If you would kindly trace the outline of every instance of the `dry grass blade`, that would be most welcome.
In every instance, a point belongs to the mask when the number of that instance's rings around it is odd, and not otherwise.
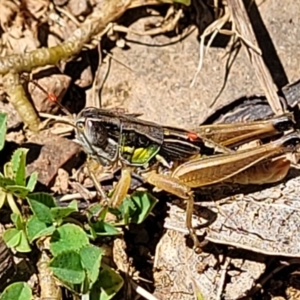
[[[207,48],[209,48],[214,40],[216,36],[221,30],[224,25],[228,22],[230,21],[230,12],[226,6],[224,6],[224,14],[207,27],[204,31],[200,37],[199,52],[199,60],[197,70],[194,76],[190,85],[192,88],[195,84],[196,79],[201,70],[203,64],[203,60],[205,52],[205,45],[204,45],[206,37],[211,36],[207,44]]]
[[[271,76],[264,62],[263,57],[246,44],[247,53],[248,53],[251,63],[254,67],[255,73],[264,91],[267,99],[274,113],[277,115],[283,114],[283,109],[280,102],[279,98],[276,92],[276,88]],[[250,20],[248,16],[242,0],[227,0],[229,9],[230,9],[233,21],[240,35],[244,37],[244,39],[250,41],[251,45],[255,45],[257,48],[257,43],[256,38],[253,31]]]

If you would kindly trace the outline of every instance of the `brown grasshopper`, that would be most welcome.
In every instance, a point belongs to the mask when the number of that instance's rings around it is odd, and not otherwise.
[[[277,182],[283,179],[289,171],[290,165],[290,160],[286,159],[286,153],[294,153],[300,140],[300,135],[294,132],[284,136],[283,133],[293,129],[294,123],[292,115],[285,115],[266,120],[245,123],[206,125],[190,130],[164,126],[151,122],[142,121],[136,114],[127,114],[118,110],[113,111],[89,107],[82,110],[76,118],[74,124],[77,139],[89,156],[96,160],[103,166],[122,166],[122,175],[114,190],[113,196],[108,203],[113,207],[118,207],[125,197],[130,187],[131,175],[138,174],[147,182],[159,189],[166,191],[187,201],[186,224],[196,248],[200,249],[198,240],[191,223],[194,202],[193,189],[201,188],[221,182],[233,182],[241,184],[260,184]],[[270,138],[275,140],[250,149],[240,150],[236,147],[254,140],[262,141]],[[95,186],[105,200],[106,195],[94,177]],[[55,95],[48,96],[51,101],[55,101]]]
[[[236,151],[232,149],[243,143],[253,140],[275,137],[292,128],[293,122],[290,116],[283,116],[272,119],[250,123],[224,124],[201,127],[192,131],[176,128],[163,126],[150,122],[143,121],[132,115],[121,114],[105,110],[93,108],[86,108],[79,115],[75,123],[77,140],[81,143],[88,154],[104,165],[122,164],[122,175],[110,200],[110,205],[117,206],[123,201],[130,187],[131,174],[139,174],[147,183],[187,201],[186,224],[196,248],[200,249],[200,245],[191,223],[194,199],[193,190],[222,182],[234,182],[242,184],[258,184],[277,182],[285,177],[290,167],[290,162],[283,155],[295,152],[300,141],[300,135],[294,132],[282,136],[277,139],[250,149]],[[206,156],[202,156],[207,148],[214,150]]]

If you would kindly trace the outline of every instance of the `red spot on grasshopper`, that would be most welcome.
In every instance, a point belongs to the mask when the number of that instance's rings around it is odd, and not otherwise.
[[[189,132],[187,135],[189,140],[191,141],[195,141],[199,139],[198,134],[193,132]]]
[[[57,98],[55,94],[51,93],[47,93],[48,97],[48,100],[51,102],[57,102]]]

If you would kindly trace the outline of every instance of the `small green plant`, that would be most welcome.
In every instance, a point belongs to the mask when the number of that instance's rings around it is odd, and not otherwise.
[[[33,191],[37,181],[37,172],[32,173],[29,179],[26,184],[26,155],[28,151],[27,149],[19,148],[14,152],[12,157],[10,161],[4,165],[4,169],[3,173],[4,174],[0,173],[0,208],[7,202],[14,213],[21,214],[16,204],[15,200],[16,198],[25,199],[28,194]]]
[[[27,252],[31,250],[26,236],[25,225],[23,218],[16,202],[17,200],[23,201],[29,193],[33,191],[37,181],[37,173],[32,173],[28,181],[26,183],[26,155],[28,150],[20,148],[14,152],[10,161],[4,165],[3,173],[0,173],[0,208],[7,203],[13,212],[11,216],[12,221],[15,227],[8,230],[4,233],[3,238],[9,247],[15,247],[20,252]],[[6,129],[6,123],[7,119],[6,115],[1,113],[0,116],[0,150],[4,148]]]
[[[0,152],[4,147],[6,134],[7,128],[6,121],[7,123],[7,115],[3,113],[0,113]]]
[[[13,300],[11,299],[18,300],[31,300],[32,298],[32,292],[28,284],[24,282],[17,282],[8,286],[3,292],[0,297],[0,300]]]
[[[6,230],[3,234],[3,239],[9,247],[19,252],[26,253],[32,251],[33,246],[46,238],[50,240],[49,250],[52,255],[50,262],[47,266],[55,277],[68,289],[79,295],[89,295],[90,299],[108,300],[113,298],[123,285],[123,279],[116,271],[101,261],[103,253],[101,248],[90,243],[100,237],[120,235],[120,230],[116,227],[133,223],[139,223],[143,222],[158,200],[146,192],[137,191],[131,196],[126,198],[119,209],[104,208],[97,204],[89,208],[87,215],[87,222],[82,224],[72,217],[71,213],[78,212],[77,201],[73,201],[66,207],[59,207],[51,194],[34,192],[37,181],[37,172],[33,173],[26,180],[26,161],[27,149],[19,148],[14,152],[10,161],[4,165],[3,171],[0,175],[0,209],[5,205],[9,206],[12,212],[11,219],[14,227]],[[32,299],[32,292],[29,286],[23,282],[16,282],[7,287],[0,296],[0,300],[14,299],[25,300]],[[6,125],[6,115],[0,112],[0,152],[3,148],[5,143]],[[105,217],[108,212],[112,213],[116,216],[116,220],[113,224],[105,221]],[[20,206],[28,205],[31,211],[25,215],[19,210]],[[97,221],[94,221],[94,216],[101,210]]]
[[[115,227],[131,224],[141,224],[148,216],[158,201],[158,200],[146,191],[135,191],[130,197],[126,197],[122,203],[119,209],[115,209],[107,208],[103,210],[100,204],[97,204],[91,207],[88,212],[88,218],[89,222],[88,227],[90,231],[91,237],[95,239],[98,236],[108,236],[119,235],[120,231]],[[116,222],[113,224],[105,222],[105,218],[108,211],[116,216]],[[93,217],[99,213],[101,211],[97,222],[93,222]]]
[[[24,201],[33,190],[37,181],[37,173],[32,173],[26,184],[26,154],[28,150],[21,148],[15,151],[10,161],[4,165],[4,169],[3,174],[0,172],[0,207],[1,209],[6,202],[8,204],[12,211],[11,219],[16,228],[7,229],[3,235],[3,240],[7,243],[8,247],[13,247],[20,252],[27,252],[31,251],[26,234],[25,227],[26,223],[17,205],[17,201]]]
[[[31,175],[26,185],[25,174],[26,149],[18,149],[13,155],[11,160],[6,167],[9,172],[4,172],[0,179],[1,191],[12,210],[11,218],[15,227],[7,229],[3,234],[3,238],[8,247],[16,249],[19,252],[31,252],[31,244],[41,238],[50,237],[50,251],[53,256],[49,266],[54,276],[60,280],[67,288],[79,294],[93,293],[93,295],[99,299],[111,299],[119,290],[123,284],[123,280],[121,276],[112,269],[101,263],[102,250],[89,242],[89,235],[79,226],[71,223],[72,219],[68,217],[74,212],[78,211],[77,202],[73,201],[66,207],[58,207],[53,197],[46,193],[33,193],[32,191],[35,185],[37,176]],[[16,204],[16,200],[28,201],[27,202],[33,215],[27,217],[23,217]],[[8,293],[17,293],[20,288],[18,284],[8,287]],[[100,283],[98,278],[102,278]]]

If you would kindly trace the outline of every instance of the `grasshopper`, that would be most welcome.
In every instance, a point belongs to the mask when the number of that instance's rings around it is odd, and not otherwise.
[[[144,166],[151,161],[154,157],[158,158],[161,154],[172,160],[190,159],[201,152],[202,155],[209,148],[216,152],[225,153],[233,152],[228,147],[232,148],[245,143],[254,139],[261,139],[278,135],[293,128],[294,122],[291,115],[280,116],[272,119],[247,123],[210,125],[202,126],[193,130],[188,130],[179,128],[163,126],[153,122],[148,122],[137,118],[139,115],[121,113],[117,111],[98,109],[93,107],[89,107],[82,110],[77,117],[75,121],[76,135],[78,141],[84,148],[87,153],[98,161],[103,165],[109,165],[120,159],[124,164],[137,167]]]
[[[125,197],[130,187],[131,175],[140,175],[144,181],[153,185],[156,189],[165,191],[187,201],[186,225],[193,240],[196,249],[202,249],[191,223],[194,200],[193,189],[197,189],[222,182],[227,182],[243,184],[260,184],[277,182],[283,179],[289,171],[291,161],[285,158],[287,153],[292,153],[297,150],[300,139],[300,134],[293,132],[284,136],[285,132],[293,129],[294,123],[293,116],[289,114],[275,117],[271,119],[245,123],[207,125],[191,130],[165,126],[141,120],[138,114],[129,114],[116,110],[108,110],[89,107],[82,110],[74,120],[74,124],[77,140],[89,156],[104,166],[122,166],[121,178],[115,188],[111,199],[107,200],[112,207],[118,207]],[[266,141],[268,142],[252,149],[240,150],[236,148],[252,140]],[[92,175],[95,186],[105,200],[106,194]],[[48,95],[53,102],[54,95]]]
[[[202,249],[191,223],[194,200],[193,189],[201,188],[221,182],[234,182],[242,184],[257,184],[277,182],[285,177],[290,167],[290,161],[284,158],[284,154],[295,152],[300,141],[300,135],[294,132],[283,136],[283,132],[293,128],[293,121],[290,115],[250,123],[230,124],[223,124],[208,126],[204,126],[192,131],[171,127],[162,126],[152,122],[148,122],[138,119],[136,115],[121,113],[93,108],[86,108],[78,116],[75,122],[76,137],[87,153],[103,165],[122,164],[122,172],[121,179],[117,184],[110,202],[110,206],[117,206],[123,201],[129,189],[132,174],[139,174],[147,183],[187,201],[186,224],[197,250]],[[234,151],[231,149],[251,140],[276,137],[282,134],[279,138],[251,149]]]

